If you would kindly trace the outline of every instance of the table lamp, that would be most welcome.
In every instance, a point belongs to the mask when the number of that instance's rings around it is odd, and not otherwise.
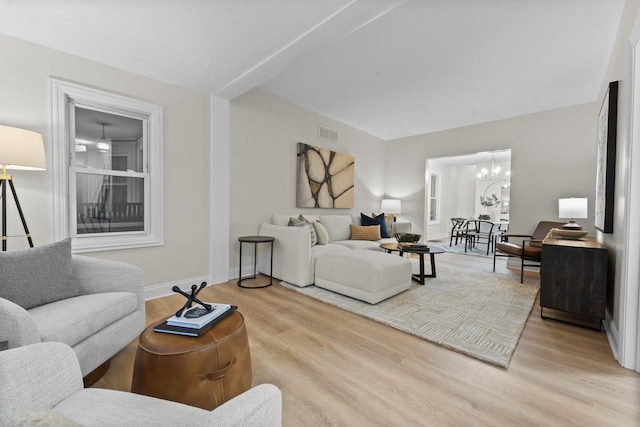
[[[401,213],[401,200],[393,199],[383,199],[381,203],[381,210],[385,215],[390,214],[393,218],[393,222],[395,222],[396,218],[394,214]]]
[[[9,183],[18,212],[30,247],[34,246],[18,198],[14,185],[12,175],[7,174],[7,169],[24,170],[46,170],[46,160],[42,135],[32,131],[8,126],[0,125],[0,163],[2,166],[2,170],[0,174],[0,180],[2,199],[2,250],[7,251],[7,237],[6,188],[7,182]]]
[[[582,230],[581,226],[575,222],[575,218],[584,219],[588,217],[588,198],[578,198],[572,197],[570,198],[563,198],[558,200],[559,218],[569,218],[570,222],[563,226],[564,229],[575,230]]]

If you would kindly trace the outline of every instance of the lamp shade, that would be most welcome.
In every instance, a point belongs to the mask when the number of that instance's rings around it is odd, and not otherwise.
[[[43,139],[41,134],[27,130],[8,126],[0,125],[0,165],[6,165],[7,169],[42,170],[46,170],[46,160]]]
[[[588,217],[588,198],[577,198],[573,197],[571,198],[563,198],[558,200],[559,218],[583,219]]]
[[[390,213],[394,214],[397,213],[401,213],[401,201],[396,199],[383,199],[381,205],[381,211],[384,213]]]

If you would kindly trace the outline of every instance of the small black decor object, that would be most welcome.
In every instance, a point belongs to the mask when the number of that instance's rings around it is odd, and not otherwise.
[[[203,311],[197,310],[199,312],[189,316],[190,317],[198,317],[211,311],[212,310],[212,306],[203,302],[197,298],[197,294],[207,285],[206,282],[202,282],[199,288],[194,284],[191,287],[191,295],[181,290],[178,286],[173,286],[172,290],[182,295],[187,298],[187,301],[181,309],[176,312],[177,317],[181,316],[184,311],[185,310],[191,307],[194,302],[199,304],[204,307]]]

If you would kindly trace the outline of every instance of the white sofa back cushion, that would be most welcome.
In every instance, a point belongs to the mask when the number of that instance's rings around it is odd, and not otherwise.
[[[329,238],[329,242],[344,240],[349,240],[351,235],[351,229],[350,227],[353,223],[351,215],[348,214],[344,215],[320,215],[319,219],[320,221],[327,231]]]

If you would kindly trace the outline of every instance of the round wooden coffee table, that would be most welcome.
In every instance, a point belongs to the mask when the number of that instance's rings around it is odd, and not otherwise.
[[[419,258],[420,272],[419,274],[412,274],[412,279],[423,285],[425,284],[425,278],[429,277],[436,278],[436,272],[435,255],[446,252],[440,248],[429,248],[425,249],[402,247],[402,248],[396,243],[389,243],[385,244],[381,244],[380,247],[389,253],[395,252],[397,251],[401,257],[405,252],[408,253],[417,254]],[[429,255],[431,268],[431,274],[425,275],[424,256],[428,254]]]
[[[151,324],[141,333],[135,359],[131,391],[136,393],[187,404],[209,410],[213,409],[250,388],[252,380],[251,360],[244,318],[240,313],[234,311],[215,325],[201,336],[195,337],[154,332],[153,328],[165,320]]]

